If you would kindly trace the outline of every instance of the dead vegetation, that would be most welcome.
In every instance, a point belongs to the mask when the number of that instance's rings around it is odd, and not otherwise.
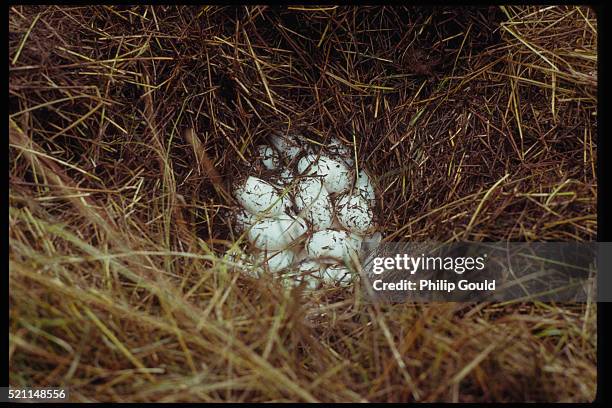
[[[388,240],[594,240],[596,235],[596,188],[597,26],[594,11],[583,7],[404,8],[398,7],[156,7],[14,6],[9,9],[9,372],[12,386],[69,386],[74,401],[588,401],[594,399],[596,378],[596,311],[594,306],[528,303],[506,305],[410,304],[375,306],[362,303],[357,289],[330,288],[311,294],[285,291],[271,278],[255,281],[226,266],[220,258],[235,239],[226,216],[233,206],[227,192],[233,176],[247,167],[253,150],[273,130],[304,132],[315,144],[333,135],[353,144],[360,162],[372,169],[380,192],[379,215]]]

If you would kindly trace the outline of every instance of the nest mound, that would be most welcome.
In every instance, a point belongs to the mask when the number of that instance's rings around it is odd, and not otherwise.
[[[357,289],[328,288],[313,294],[319,307],[314,318],[300,290],[285,291],[272,279],[255,280],[229,269],[218,257],[236,242],[226,213],[235,205],[228,193],[234,175],[243,173],[255,151],[275,131],[304,133],[315,145],[335,136],[354,146],[358,162],[368,167],[379,190],[378,218],[387,240],[498,240],[539,241],[594,240],[596,236],[597,24],[593,10],[582,7],[417,8],[395,7],[217,7],[133,6],[68,7],[14,6],[9,9],[9,129],[10,385],[15,386],[68,386],[75,401],[589,401],[594,398],[596,378],[596,314],[593,306],[520,303],[507,305],[407,304],[377,306],[360,303]]]

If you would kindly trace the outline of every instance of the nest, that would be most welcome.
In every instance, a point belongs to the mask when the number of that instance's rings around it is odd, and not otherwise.
[[[595,397],[595,311],[593,306],[520,303],[505,305],[409,304],[371,305],[360,302],[359,288],[327,288],[310,295],[314,302],[304,302],[304,292],[283,290],[272,278],[253,279],[230,269],[219,257],[235,243],[227,213],[234,207],[229,186],[273,131],[299,131],[318,144],[336,136],[354,147],[357,162],[370,170],[378,190],[378,222],[387,240],[487,241],[588,241],[596,238],[597,25],[593,10],[582,7],[500,7],[482,8],[338,7],[13,6],[9,10],[9,129],[10,385],[15,386],[68,386],[75,401],[588,401]],[[307,305],[317,303],[316,314]]]

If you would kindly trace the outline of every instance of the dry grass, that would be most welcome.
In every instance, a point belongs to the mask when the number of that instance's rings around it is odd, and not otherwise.
[[[507,7],[460,9],[365,7],[74,7],[15,6],[9,9],[9,295],[10,383],[14,386],[69,386],[75,401],[584,401],[594,399],[596,378],[595,306],[528,303],[510,305],[406,304],[373,306],[363,303],[357,289],[328,288],[311,294],[285,290],[271,277],[256,281],[227,266],[220,257],[235,239],[226,216],[233,204],[227,192],[233,177],[244,172],[254,148],[273,130],[302,130],[315,144],[335,135],[354,145],[359,162],[373,170],[380,194],[378,213],[388,240],[594,240],[596,235],[596,19],[592,10],[580,7]]]

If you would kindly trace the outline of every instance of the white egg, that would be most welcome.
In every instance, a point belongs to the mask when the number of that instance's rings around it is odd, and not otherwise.
[[[234,195],[240,204],[247,210],[253,214],[265,213],[267,215],[279,215],[285,212],[291,206],[291,202],[288,195],[281,196],[280,191],[269,183],[259,178],[250,175],[244,182],[235,189]]]
[[[257,220],[257,216],[249,212],[242,208],[235,212],[235,217],[234,215],[235,220],[234,224],[237,230],[241,232],[251,227]]]
[[[298,268],[283,275],[283,284],[288,287],[296,287],[304,284],[305,289],[312,290],[316,289],[322,281],[321,274],[320,270],[312,271],[306,271],[304,272],[299,269],[299,263]]]
[[[293,286],[297,286],[303,283],[305,284],[305,288],[312,290],[317,288],[322,281],[321,276],[322,273],[325,269],[325,265],[310,259],[305,259],[298,263],[295,272],[287,275],[286,278],[291,281]]]
[[[356,193],[364,197],[371,205],[375,203],[376,196],[375,195],[375,191],[370,178],[366,171],[362,169],[360,169],[357,176],[355,184],[355,193]]]
[[[316,275],[320,273],[322,269],[324,269],[325,266],[318,262],[314,260],[308,258],[303,260],[298,264],[298,270],[300,273],[307,274],[312,274]]]
[[[321,177],[324,185],[330,193],[340,193],[346,191],[352,183],[352,174],[346,165],[341,161],[330,158],[326,156],[318,156],[312,153],[304,156],[298,162],[297,169],[300,175],[306,173],[310,175],[315,175]]]
[[[280,163],[280,158],[278,152],[271,147],[266,145],[258,145],[257,148],[258,159],[263,163],[264,167],[270,170],[274,170],[278,168]]]
[[[352,254],[357,255],[358,248],[356,248],[354,242],[347,231],[327,229],[319,231],[313,233],[306,243],[306,250],[311,257],[319,259],[322,262],[328,262],[332,259],[336,261],[343,261],[345,257],[350,257]]]
[[[275,180],[278,185],[284,188],[295,180],[295,175],[290,169],[286,168],[281,171],[281,172],[276,178]]]
[[[271,141],[274,146],[279,152],[283,156],[289,160],[291,160],[295,157],[302,152],[301,146],[301,136],[293,133],[288,135],[283,134],[277,132],[271,136]]]
[[[311,177],[303,177],[298,182],[295,189],[295,204],[301,216],[309,222],[313,230],[316,231],[329,228],[332,224],[333,216],[333,207],[328,193],[319,178]]]
[[[327,283],[335,284],[339,284],[343,286],[348,284],[352,281],[353,275],[349,269],[345,265],[336,264],[335,265],[331,265],[326,268],[323,274],[323,280]]]
[[[261,173],[265,179],[252,176],[239,184],[233,193],[241,207],[233,216],[235,229],[244,230],[253,250],[247,253],[236,252],[230,258],[236,261],[232,266],[253,276],[259,276],[266,271],[279,274],[282,284],[315,289],[325,283],[346,285],[353,281],[354,275],[344,264],[354,257],[368,251],[369,246],[377,246],[381,239],[380,233],[369,235],[375,228],[372,208],[375,204],[375,191],[369,176],[362,168],[355,178],[354,166],[354,149],[334,136],[329,139],[326,147],[318,146],[314,148],[305,143],[303,136],[295,133],[288,134],[276,133],[270,136],[271,145],[261,145],[256,147],[257,168],[271,170]],[[299,212],[298,216],[291,214],[296,208]]]
[[[321,278],[317,276],[307,275],[301,275],[303,276],[296,277],[296,284],[301,284],[304,282],[305,289],[312,290],[314,290],[318,288],[321,282]]]
[[[306,222],[298,217],[294,217],[285,214],[272,218],[264,218],[254,224],[248,232],[248,237],[249,241],[258,248],[270,250],[282,250],[288,248],[292,243],[303,235],[307,230]]]
[[[287,249],[276,252],[263,252],[258,255],[257,260],[261,263],[265,263],[267,266],[270,272],[275,273],[287,268],[294,262],[294,254],[292,250]]]
[[[339,139],[335,137],[331,137],[328,142],[328,146],[327,150],[329,155],[341,159],[349,168],[354,166],[354,153],[352,148],[342,143]]]
[[[349,237],[351,240],[353,244],[354,248],[356,248],[360,253],[361,251],[360,250],[362,246],[363,241],[364,237],[360,235],[355,233],[350,232]]]
[[[336,209],[338,220],[344,227],[352,232],[359,234],[363,234],[373,227],[373,213],[367,201],[360,195],[345,194],[338,197],[336,201]]]

